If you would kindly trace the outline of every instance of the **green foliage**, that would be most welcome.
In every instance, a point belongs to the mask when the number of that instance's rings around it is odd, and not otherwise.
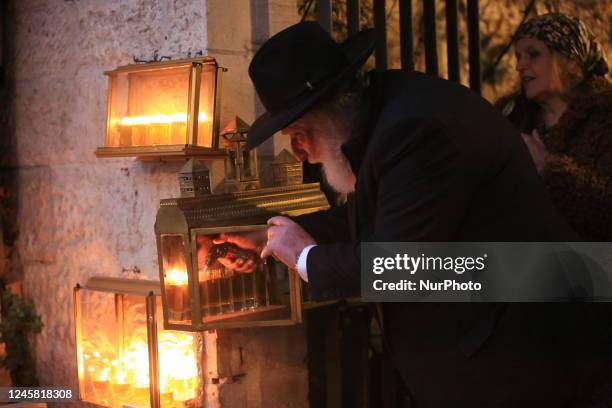
[[[32,333],[39,333],[43,326],[41,317],[35,313],[32,305],[24,300],[20,297],[13,294],[7,289],[2,295],[2,305],[3,311],[0,323],[0,342],[5,343],[6,349],[6,357],[0,360],[0,365],[10,370],[11,374],[11,378],[14,386],[37,386],[38,382],[36,378],[34,360],[28,346],[28,335]]]

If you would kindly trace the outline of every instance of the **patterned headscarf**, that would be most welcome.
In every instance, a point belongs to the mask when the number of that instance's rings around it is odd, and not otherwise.
[[[558,13],[551,13],[538,16],[527,21],[521,26],[517,34],[516,40],[523,38],[534,38],[543,41],[550,48],[560,53],[566,57],[578,63],[585,77],[593,75],[602,76],[608,72],[608,66],[605,57],[605,53],[596,40],[592,32],[577,18]]]

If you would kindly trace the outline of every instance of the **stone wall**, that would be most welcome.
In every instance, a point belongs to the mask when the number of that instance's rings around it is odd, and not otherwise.
[[[142,162],[132,158],[96,159],[94,151],[104,140],[107,83],[103,72],[132,62],[133,58],[152,59],[154,52],[180,59],[201,50],[215,57],[229,70],[224,76],[222,126],[236,113],[249,122],[261,111],[246,73],[247,65],[255,49],[271,34],[295,21],[297,14],[294,0],[221,1],[217,0],[71,0],[14,0],[9,3],[8,81],[11,91],[10,131],[2,145],[11,147],[2,153],[2,178],[15,180],[10,193],[15,197],[17,234],[13,269],[21,271],[25,296],[34,302],[45,326],[34,342],[40,384],[51,386],[75,386],[75,348],[73,338],[72,287],[95,275],[135,278],[157,279],[158,269],[153,224],[160,199],[179,195],[176,173],[182,162]],[[286,329],[220,331],[206,334],[209,359],[220,363],[213,374],[217,383],[208,386],[209,406],[306,406],[307,372],[304,361],[305,343],[300,326]],[[230,360],[240,349],[242,357],[237,364],[242,376],[226,379]],[[263,165],[283,144],[270,142],[262,150]],[[278,404],[270,404],[271,394],[278,389]]]

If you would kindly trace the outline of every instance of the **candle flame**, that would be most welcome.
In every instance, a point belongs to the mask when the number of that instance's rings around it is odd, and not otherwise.
[[[119,121],[119,125],[127,126],[138,125],[164,124],[181,123],[187,123],[187,113],[175,113],[173,114],[156,114],[152,115],[130,116],[123,117]],[[199,122],[205,122],[210,121],[206,112],[199,112],[198,119]]]
[[[121,370],[116,372],[114,379],[116,384],[124,384],[126,383],[127,375],[125,371]]]
[[[96,380],[97,379],[99,381],[107,381],[109,377],[109,369],[107,368],[103,368],[97,376]]]
[[[166,273],[165,278],[165,283],[172,285],[187,285],[188,281],[188,277],[187,272],[183,269],[175,267],[172,267],[170,271]]]

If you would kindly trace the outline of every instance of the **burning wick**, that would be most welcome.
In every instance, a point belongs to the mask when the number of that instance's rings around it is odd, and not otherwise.
[[[188,277],[187,273],[184,269],[180,269],[173,267],[165,276],[166,290],[166,294],[168,299],[169,307],[172,311],[181,313],[186,311],[188,302],[187,286],[188,282]]]
[[[165,280],[167,284],[177,286],[183,285],[187,285],[188,281],[188,276],[186,271],[182,269],[177,269],[176,267],[172,267],[170,271],[165,275]]]

